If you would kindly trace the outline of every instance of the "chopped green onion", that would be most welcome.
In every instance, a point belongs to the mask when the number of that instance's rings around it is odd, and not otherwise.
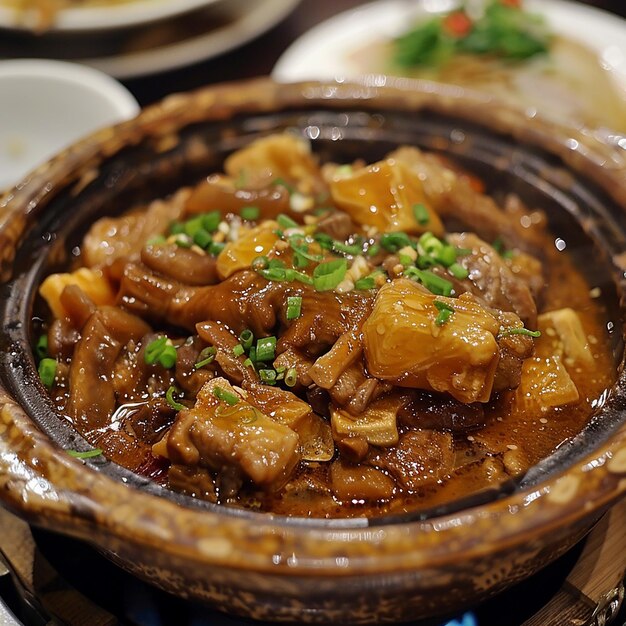
[[[276,382],[277,374],[275,370],[271,369],[260,369],[258,373],[262,383],[270,385],[274,385]]]
[[[155,235],[147,240],[146,245],[160,245],[166,243],[166,238],[162,235]]]
[[[471,254],[472,254],[473,250],[469,248],[460,248],[456,247],[455,250],[457,258],[463,256],[467,256]]]
[[[430,217],[428,210],[425,205],[420,203],[413,206],[413,212],[416,222],[421,225],[425,225],[429,223]]]
[[[405,267],[409,266],[413,264],[413,260],[409,255],[403,254],[399,254],[398,257],[400,264],[401,264]]]
[[[464,267],[458,263],[454,261],[448,268],[448,270],[452,276],[453,276],[457,279],[462,280],[469,276],[469,271]]]
[[[444,310],[448,310],[452,312],[454,312],[455,309],[450,305],[445,302],[438,300],[434,300],[433,303],[436,308],[440,311]]]
[[[503,240],[499,237],[497,237],[491,244],[495,251],[500,255],[502,255],[505,251],[505,246]]]
[[[205,366],[213,362],[217,353],[217,350],[214,346],[204,348],[199,354],[198,359],[194,366],[194,369],[200,369]]]
[[[300,255],[306,259],[311,260],[309,261],[319,262],[323,260],[323,255],[314,254],[309,252],[308,245],[303,235],[299,234],[294,234],[290,236],[288,241],[291,247],[297,255]]]
[[[344,279],[347,272],[347,261],[344,259],[337,259],[331,261],[325,262],[318,265],[313,272],[313,285],[317,291],[328,291],[333,289],[339,285]]]
[[[36,344],[35,349],[36,354],[39,359],[45,358],[48,354],[48,338],[47,334],[42,334],[39,338]]]
[[[99,456],[103,454],[103,450],[98,448],[86,451],[68,450],[66,451],[69,456],[79,459],[86,459],[93,458]]]
[[[293,228],[300,228],[300,225],[287,215],[283,214],[279,214],[276,219],[280,227],[285,230]]]
[[[201,224],[204,229],[211,233],[216,231],[222,219],[220,212],[216,211],[212,211],[201,216]]]
[[[403,275],[406,277],[417,281],[424,285],[428,290],[437,295],[450,296],[453,290],[453,284],[449,281],[436,275],[427,270],[421,270],[414,267],[410,267],[404,270]]]
[[[166,393],[166,400],[171,407],[178,411],[184,410],[188,407],[178,402],[174,398],[174,393],[179,393],[175,386],[170,386]]]
[[[174,242],[176,245],[182,248],[189,248],[192,246],[193,242],[190,237],[183,233],[176,235]]]
[[[253,362],[250,358],[246,358],[244,362],[244,366],[249,367],[254,367],[254,363]]]
[[[193,239],[197,231],[203,228],[203,216],[199,215],[186,221],[184,224],[184,233]]]
[[[207,230],[203,228],[199,228],[193,236],[194,243],[204,249],[208,249],[213,242],[211,234]]]
[[[289,387],[294,387],[297,382],[297,369],[292,367],[287,370],[285,374],[284,379],[285,384]]]
[[[287,320],[293,320],[299,318],[301,314],[302,296],[287,296],[287,309],[286,316]]]
[[[252,260],[251,268],[257,271],[268,268],[269,261],[266,256],[259,256]]]
[[[177,353],[176,349],[173,345],[167,344],[164,348],[159,358],[159,362],[164,368],[169,369],[173,367],[176,363],[177,357]]]
[[[184,223],[180,222],[173,222],[170,226],[169,231],[171,235],[183,234],[185,231],[185,227]]]
[[[368,256],[376,256],[380,251],[380,245],[378,244],[374,244],[369,246],[367,252]]]
[[[390,233],[384,233],[380,239],[380,245],[386,250],[393,253],[406,246],[413,245],[408,235],[402,232],[392,232]]]
[[[445,267],[449,267],[456,262],[456,251],[454,247],[448,244],[444,244],[444,245],[438,252],[435,256],[435,258],[439,263]]]
[[[48,358],[44,358],[39,362],[38,372],[41,380],[45,387],[52,389],[55,380],[57,367],[57,363],[56,359]]]
[[[269,361],[273,360],[275,356],[276,342],[276,337],[274,336],[258,339],[257,341],[256,348],[256,361]]]
[[[150,342],[146,347],[144,355],[144,360],[146,364],[151,365],[155,364],[158,360],[167,342],[167,336],[161,336],[156,339]]]
[[[245,220],[253,221],[258,219],[260,215],[260,211],[259,207],[253,206],[247,206],[241,208],[240,213],[241,218]]]
[[[249,351],[253,344],[254,340],[254,336],[251,330],[247,329],[240,334],[239,339],[241,344],[246,352]]]
[[[243,345],[239,344],[238,344],[233,347],[232,351],[235,356],[238,357],[244,354],[245,352]]]
[[[323,249],[330,250],[333,248],[334,239],[325,233],[319,232],[314,234],[314,238],[317,242]]]
[[[280,259],[274,258],[274,259],[270,260],[268,264],[268,268],[273,269],[275,268],[279,268],[283,269],[286,267],[284,262]]]
[[[358,279],[355,283],[355,289],[360,290],[367,290],[375,288],[376,285],[375,278],[371,275]]]
[[[335,240],[333,240],[332,248],[334,251],[354,256],[358,255],[362,253],[362,245],[356,244],[348,244]]]
[[[512,327],[508,328],[501,328],[498,334],[499,337],[506,337],[512,335],[522,335],[537,338],[541,336],[541,332],[537,330],[538,331],[532,331],[523,327]]]
[[[438,314],[435,320],[435,323],[437,326],[441,326],[445,324],[453,314],[453,311],[446,309],[442,309]]]
[[[207,251],[212,255],[217,256],[222,252],[225,247],[226,243],[212,242],[209,247]]]
[[[272,181],[274,185],[284,187],[289,193],[290,194],[294,192],[294,187],[281,178],[276,178]]]
[[[254,345],[250,347],[249,352],[249,357],[250,359],[253,363],[256,362],[256,345],[255,347]]]
[[[235,394],[229,391],[218,386],[213,388],[213,394],[218,400],[226,402],[228,405],[232,406],[236,405],[239,401],[239,397]]]

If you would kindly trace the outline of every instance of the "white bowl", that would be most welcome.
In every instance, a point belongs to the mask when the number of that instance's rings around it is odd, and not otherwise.
[[[134,117],[139,111],[139,105],[129,91],[114,79],[99,71],[80,65],[64,62],[30,59],[0,61],[0,190],[17,182],[35,167],[78,139],[100,128]]]
[[[83,31],[115,29],[141,25],[156,21],[174,17],[213,4],[219,0],[127,0],[126,2],[97,5],[85,5],[71,6],[60,9],[51,24],[42,26],[46,30],[55,31]],[[17,29],[32,30],[40,30],[42,27],[37,10],[21,9],[3,5],[0,0],[0,26]]]

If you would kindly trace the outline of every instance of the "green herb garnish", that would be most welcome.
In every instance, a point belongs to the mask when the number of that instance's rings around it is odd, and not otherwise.
[[[301,296],[287,296],[287,309],[286,316],[287,320],[293,320],[299,318],[301,314],[302,298]]]
[[[523,327],[511,327],[507,328],[500,328],[498,335],[500,337],[505,337],[513,335],[522,335],[537,338],[541,336],[541,331],[532,331]]]
[[[180,392],[174,386],[170,386],[166,393],[166,400],[171,407],[178,411],[184,410],[188,407],[178,402],[174,398],[174,394]]]
[[[239,397],[235,394],[229,391],[218,386],[213,388],[213,394],[218,400],[222,401],[231,406],[236,405],[239,401]]]
[[[43,358],[40,362],[38,368],[38,372],[41,380],[45,387],[52,389],[56,377],[57,365],[56,359],[48,358]]]
[[[86,459],[93,458],[99,456],[103,454],[103,450],[98,448],[86,451],[66,450],[67,454],[72,457],[79,459]]]

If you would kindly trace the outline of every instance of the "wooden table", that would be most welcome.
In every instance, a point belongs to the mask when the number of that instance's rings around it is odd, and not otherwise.
[[[312,27],[338,13],[364,4],[363,0],[302,0],[301,4],[296,8],[290,16],[267,33],[244,46],[214,59],[179,70],[172,71],[161,75],[125,81],[125,83],[143,105],[157,101],[169,93],[190,90],[207,84],[253,77],[269,74],[277,60],[290,44]],[[593,0],[586,3],[612,12],[626,18],[626,0]]]

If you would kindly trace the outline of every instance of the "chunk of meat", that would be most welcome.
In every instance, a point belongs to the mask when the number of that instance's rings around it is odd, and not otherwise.
[[[166,277],[187,285],[195,286],[210,285],[219,282],[215,257],[189,249],[183,248],[175,244],[155,245],[147,244],[141,251],[140,257],[143,264],[152,270]]]
[[[76,347],[70,369],[70,394],[66,409],[79,431],[85,435],[95,433],[107,425],[116,405],[115,392],[112,377],[115,361],[123,349],[131,340],[138,341],[151,330],[143,320],[118,308],[105,306],[98,309],[91,317],[84,328],[82,336]]]
[[[155,446],[155,453],[169,458],[174,465],[204,468],[219,472],[226,466],[236,470],[259,486],[270,490],[282,487],[289,477],[300,459],[298,435],[291,429],[270,419],[250,404],[223,378],[217,378],[207,382],[198,395],[194,409],[180,411],[175,422],[164,439]],[[213,395],[216,389],[233,395],[237,400],[233,407]]]
[[[331,486],[333,493],[337,499],[343,502],[349,502],[353,500],[379,501],[391,499],[395,486],[393,480],[376,468],[360,465],[352,465],[342,460],[337,460],[332,464],[330,472]]]
[[[450,473],[454,468],[454,457],[453,442],[451,434],[432,430],[419,429],[402,434],[398,446],[379,452],[370,462],[379,468],[388,471],[402,488],[409,491],[415,491],[421,487],[437,482]]]
[[[331,210],[329,213],[323,216],[316,225],[316,232],[328,235],[335,240],[341,241],[345,241],[352,235],[357,232],[357,228],[351,217],[346,212],[338,210]]]
[[[441,431],[448,431],[454,434],[467,432],[484,426],[486,418],[483,405],[479,403],[466,404],[447,396],[415,391],[411,393],[409,401],[398,410],[398,420],[401,425],[413,429],[433,429]]]
[[[95,222],[85,236],[81,249],[83,263],[89,268],[107,265],[120,258],[137,258],[146,241],[157,235],[165,233],[171,222],[178,220],[182,215],[184,204],[189,193],[185,188],[166,201],[156,200],[149,205],[147,209],[135,211],[116,218],[105,217]]]
[[[465,291],[469,291],[480,298],[488,306],[495,309],[515,312],[525,325],[534,329],[536,325],[537,313],[537,307],[528,283],[521,277],[513,273],[505,261],[494,248],[472,233],[455,233],[447,236],[448,242],[456,247],[471,250],[470,254],[459,257],[458,262],[469,271],[469,277],[461,282]]]
[[[96,304],[77,284],[69,284],[62,290],[60,298],[60,302],[66,313],[67,318],[70,322],[72,326],[78,330],[81,330],[87,321],[96,310]]]

